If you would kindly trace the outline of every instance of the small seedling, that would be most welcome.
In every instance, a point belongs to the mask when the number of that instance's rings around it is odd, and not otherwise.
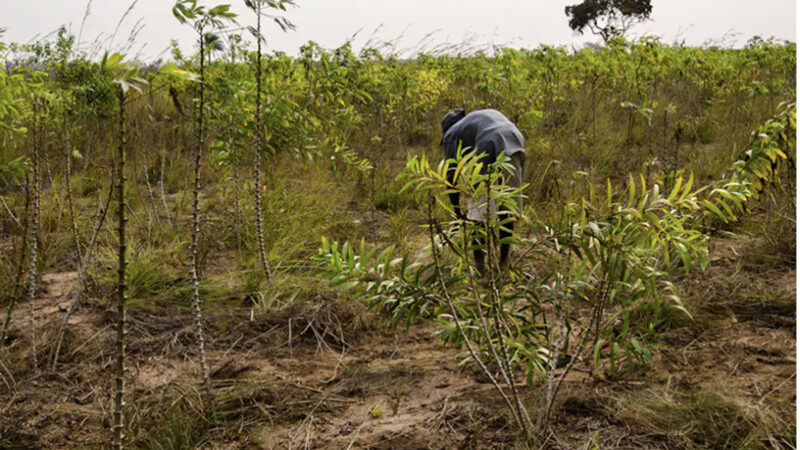
[[[391,407],[394,415],[397,415],[400,406],[405,396],[404,386],[398,386],[395,390],[393,394]]]
[[[377,403],[375,404],[374,404],[369,413],[370,417],[374,419],[378,419],[378,418],[382,417],[383,414],[381,410],[379,405]]]

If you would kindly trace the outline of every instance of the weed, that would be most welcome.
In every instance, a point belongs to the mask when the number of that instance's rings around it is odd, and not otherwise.
[[[136,405],[136,409],[128,427],[132,434],[131,447],[153,450],[173,449],[178,450],[188,450],[196,448],[201,444],[213,425],[201,414],[200,401],[195,394],[190,393],[186,396],[162,402],[154,398],[140,398]]]
[[[400,248],[406,248],[409,234],[411,226],[408,221],[408,208],[401,208],[401,209],[394,211],[390,214],[386,224],[390,239],[393,244]]]
[[[391,400],[391,407],[394,415],[397,415],[398,412],[406,393],[405,392],[404,386],[400,385],[402,386],[397,386],[392,395]]]

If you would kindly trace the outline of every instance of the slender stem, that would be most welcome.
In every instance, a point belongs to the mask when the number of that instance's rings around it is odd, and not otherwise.
[[[77,260],[78,258],[79,267],[84,267],[84,260],[81,255],[81,249],[76,216],[71,188],[71,140],[67,123],[67,119],[65,116],[64,121],[65,153],[66,160],[65,167],[65,183],[67,200],[71,223],[73,238],[75,242]]]
[[[194,319],[195,334],[199,353],[201,375],[206,395],[206,400],[210,403],[212,399],[212,394],[209,373],[206,361],[202,315],[200,306],[199,289],[197,270],[197,255],[200,215],[199,204],[200,180],[199,182],[201,155],[204,144],[204,99],[205,77],[205,60],[204,56],[205,50],[203,29],[202,25],[199,29],[200,35],[200,76],[199,99],[199,111],[197,111],[197,144],[195,149],[194,162],[193,207],[193,221],[189,260],[190,281],[192,288],[192,304]]]
[[[272,285],[273,281],[272,276],[266,256],[263,228],[261,193],[261,153],[263,145],[263,135],[261,115],[261,80],[262,76],[261,23],[261,0],[257,0],[257,53],[256,76],[256,96],[255,127],[256,137],[254,175],[254,196],[257,234],[258,238],[259,252],[260,257],[268,283]]]
[[[489,221],[496,221],[497,212],[491,210],[493,200],[491,194],[496,174],[492,173],[486,186],[487,194],[487,213],[483,223],[486,235],[487,249],[486,259],[490,285],[489,296],[491,303],[491,310],[494,316],[494,327],[498,336],[498,345],[503,359],[498,358],[498,362],[506,373],[507,381],[511,389],[524,433],[529,439],[532,425],[530,417],[522,402],[517,389],[509,354],[505,344],[504,339],[509,329],[502,318],[501,308],[496,282],[500,273],[495,238],[495,230],[490,225]]]
[[[479,295],[479,290],[471,267],[469,263],[469,253],[468,244],[469,238],[465,227],[462,231],[462,241],[465,265],[467,268],[472,291],[475,295],[475,304],[479,314],[481,329],[495,363],[506,384],[511,388],[514,399],[514,404],[509,403],[510,408],[514,415],[515,419],[528,438],[528,428],[527,423],[520,408],[520,402],[514,386],[513,376],[508,373],[508,365],[505,365],[497,352],[490,330],[491,326],[483,311],[482,304],[482,300]],[[487,225],[488,216],[490,211],[488,206],[492,198],[487,198],[487,214],[483,218],[485,238],[488,244],[490,234]],[[463,182],[467,187],[468,193],[474,200],[478,197],[470,182]],[[489,265],[492,265],[491,254],[486,253]],[[502,344],[502,332],[499,340]],[[475,206],[480,209],[480,204]]]
[[[166,198],[164,186],[164,182],[165,160],[166,160],[165,153],[166,153],[164,149],[162,149],[160,157],[161,159],[161,168],[159,176],[159,186],[161,198],[166,216],[169,223],[171,227],[173,226],[172,219]]]
[[[545,418],[543,423],[548,423],[554,401],[566,376],[571,370],[574,364],[582,353],[585,347],[586,337],[588,336],[590,327],[587,327],[582,331],[580,340],[576,348],[576,352],[570,360],[556,383],[552,393],[551,400],[547,406],[544,417]]]
[[[27,297],[29,304],[29,323],[31,335],[31,355],[32,363],[34,368],[38,368],[36,344],[35,321],[35,312],[33,302],[36,292],[37,262],[38,247],[40,187],[39,180],[40,162],[39,158],[40,146],[42,142],[41,136],[42,130],[41,121],[41,114],[39,100],[37,99],[34,104],[35,108],[34,119],[35,127],[33,155],[33,171],[32,175],[33,179],[32,185],[33,189],[32,220],[30,243],[30,255],[28,277],[29,281],[28,288]]]
[[[17,225],[18,227],[22,227],[22,226],[19,220],[13,213],[5,201],[5,200],[1,195],[0,197],[0,201],[8,214]]]
[[[453,301],[448,292],[448,289],[442,277],[441,265],[433,233],[434,225],[434,220],[432,212],[432,199],[429,199],[428,212],[429,231],[431,246],[436,272],[436,276],[441,285],[443,294],[453,317],[453,321],[472,358],[479,366],[492,383],[504,400],[511,411],[514,412],[515,410],[510,400],[488,368],[482,361],[470,342],[468,337],[460,323],[459,317]]]
[[[123,447],[123,413],[125,342],[126,303],[126,242],[125,230],[126,220],[125,183],[126,179],[124,170],[125,160],[125,116],[124,103],[125,95],[121,88],[118,93],[119,105],[119,135],[118,158],[118,235],[119,243],[118,264],[117,321],[116,327],[117,341],[115,391],[113,417],[113,435],[112,448],[116,450]]]

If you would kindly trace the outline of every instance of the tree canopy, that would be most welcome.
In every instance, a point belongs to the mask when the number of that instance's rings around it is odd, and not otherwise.
[[[606,43],[610,38],[624,35],[633,24],[647,20],[652,12],[651,0],[586,0],[582,2],[565,8],[565,13],[568,17],[570,28],[581,33],[588,27],[593,33],[602,37]]]

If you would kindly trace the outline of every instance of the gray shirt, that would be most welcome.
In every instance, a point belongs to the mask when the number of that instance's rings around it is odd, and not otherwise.
[[[524,152],[524,138],[515,125],[499,111],[492,109],[472,111],[449,128],[442,138],[445,159],[455,158],[460,143],[462,151],[469,149],[476,149],[478,153],[485,155],[480,159],[486,164],[493,163],[501,153],[510,156],[518,152]]]

